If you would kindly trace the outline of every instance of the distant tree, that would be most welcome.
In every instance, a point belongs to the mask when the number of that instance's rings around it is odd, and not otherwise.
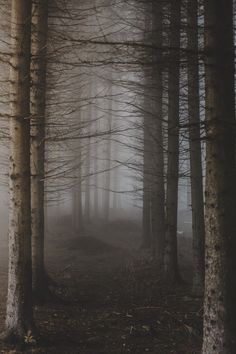
[[[86,148],[86,154],[84,164],[86,165],[84,166],[85,172],[85,195],[84,212],[84,216],[85,222],[89,223],[91,220],[91,188],[90,184],[91,176],[91,139],[90,135],[91,129],[91,118],[92,120],[91,113],[92,113],[91,104],[89,104],[88,109],[87,121],[88,119],[87,126],[87,132],[88,136]]]
[[[98,172],[97,174],[98,168],[98,147],[96,143],[94,146],[94,218],[97,219],[98,219],[99,215],[99,201],[98,178]]]
[[[111,158],[112,146],[111,142],[112,136],[112,116],[113,112],[112,111],[113,107],[112,86],[112,82],[109,82],[108,93],[108,104],[106,113],[106,117],[105,130],[107,130],[107,134],[105,150],[105,168],[104,189],[104,215],[105,221],[109,222],[110,214],[110,210],[111,206],[110,203],[111,175]]]
[[[79,138],[77,141],[76,155],[75,157],[76,165],[75,172],[76,176],[73,188],[72,189],[72,226],[74,233],[76,233],[80,234],[84,227],[83,213],[82,196],[82,146],[81,141]],[[79,126],[80,124],[81,126],[81,113],[79,110],[78,115]]]

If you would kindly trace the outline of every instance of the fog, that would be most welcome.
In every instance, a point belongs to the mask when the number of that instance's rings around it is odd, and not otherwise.
[[[193,150],[189,120],[189,88],[187,60],[181,50],[187,47],[186,28],[178,25],[180,59],[176,57],[169,3],[161,5],[162,9],[153,11],[153,2],[104,0],[80,1],[49,0],[48,24],[40,27],[37,34],[38,18],[34,20],[35,4],[32,13],[30,65],[29,73],[22,78],[9,79],[9,72],[14,73],[27,65],[13,65],[14,60],[26,60],[25,46],[20,47],[19,53],[14,53],[14,43],[19,36],[11,36],[10,2],[1,0],[0,49],[3,57],[0,63],[0,216],[0,279],[2,290],[0,294],[0,332],[9,314],[5,309],[12,288],[7,281],[7,266],[10,270],[8,279],[17,279],[11,273],[13,263],[27,270],[34,317],[40,337],[28,323],[20,333],[23,350],[41,353],[82,353],[86,354],[113,353],[183,353],[189,353],[188,340],[196,331],[195,347],[200,348],[199,333],[202,292],[189,300],[200,249],[194,250],[196,242],[196,227],[204,218],[203,192],[199,190],[202,215],[196,207],[196,187],[192,173],[193,159],[191,154]],[[203,64],[199,62],[199,121],[196,125],[198,130],[199,172],[197,176],[203,190],[205,179],[205,141],[201,142],[205,100]],[[13,121],[28,127],[28,144],[30,178],[28,200],[17,200],[29,175],[20,169],[27,164],[16,151],[18,139],[13,137],[17,130],[11,127]],[[20,107],[29,106],[29,114],[23,118],[14,111],[18,95],[21,101]],[[31,99],[26,103],[20,91],[27,88]],[[6,347],[0,342],[0,350],[12,350],[12,342]],[[43,273],[40,287],[35,275]],[[202,47],[203,35],[200,31],[199,42]],[[29,210],[27,217],[21,217],[25,209]],[[174,77],[175,68],[180,69],[177,73],[179,80]],[[24,137],[19,150],[23,154]],[[22,228],[13,232],[22,221]],[[202,14],[198,15],[201,28]],[[18,252],[17,256],[11,256],[11,252]],[[21,246],[28,239],[27,247]],[[27,223],[28,231],[22,231]],[[19,86],[15,93],[14,84]],[[197,329],[192,330],[196,322]],[[25,298],[20,303],[25,304]]]

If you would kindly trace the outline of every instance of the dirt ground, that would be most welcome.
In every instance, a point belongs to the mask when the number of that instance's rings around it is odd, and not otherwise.
[[[56,283],[51,287],[57,296],[58,300],[35,308],[36,323],[42,338],[35,346],[22,348],[7,347],[0,343],[0,353],[27,353],[100,354],[125,353],[142,354],[146,353],[165,354],[189,354],[200,353],[201,345],[201,337],[202,307],[201,300],[191,297],[189,282],[191,275],[191,240],[184,237],[180,239],[180,265],[186,282],[169,290],[159,279],[157,266],[148,253],[140,250],[140,227],[133,222],[121,220],[113,221],[106,225],[101,224],[89,225],[81,236],[69,234],[66,221],[60,220],[53,229],[49,230],[47,240],[47,266],[49,274]],[[2,247],[0,275],[0,331],[4,326],[5,306],[7,275],[7,249],[5,243]]]

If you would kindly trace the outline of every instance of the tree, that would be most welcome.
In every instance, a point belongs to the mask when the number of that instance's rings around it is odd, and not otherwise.
[[[32,308],[32,293],[31,228],[30,183],[30,59],[31,25],[31,7],[32,5],[30,0],[12,0],[11,21],[11,29],[12,53],[10,71],[10,105],[11,109],[10,126],[9,190],[10,197],[9,236],[9,264],[6,327],[6,339],[13,341],[23,341],[25,336],[34,328]]]
[[[164,166],[162,124],[162,111],[163,79],[162,75],[163,67],[162,43],[163,35],[163,3],[158,0],[146,5],[146,11],[145,28],[147,40],[152,48],[148,53],[148,60],[151,55],[151,65],[147,63],[144,73],[144,80],[145,88],[143,134],[143,193],[143,247],[152,247],[153,254],[160,264],[163,265],[165,230],[165,209]]]
[[[112,116],[113,112],[112,111],[113,107],[112,86],[112,74],[110,74],[111,76],[111,84],[109,81],[108,96],[108,104],[106,116],[106,123],[105,121],[107,132],[107,137],[105,149],[105,168],[104,189],[104,217],[106,222],[108,222],[110,217],[110,199],[111,177],[111,150],[112,146],[111,145],[112,123]]]
[[[162,75],[163,67],[163,57],[161,47],[162,47],[163,27],[162,23],[163,19],[163,2],[158,0],[152,2],[152,43],[157,49],[153,50],[152,57],[153,62],[152,79],[153,92],[152,103],[151,132],[151,149],[152,159],[151,164],[152,168],[151,175],[151,211],[152,239],[154,256],[157,259],[161,266],[163,266],[165,238],[165,198],[164,175],[163,137],[162,118],[163,77]]]
[[[152,115],[150,111],[151,101],[151,79],[152,66],[148,65],[144,66],[144,85],[143,92],[144,90],[143,111],[144,109],[143,118],[143,172],[142,170],[143,178],[143,194],[142,198],[143,202],[142,213],[142,248],[150,248],[152,245],[151,218],[151,150],[152,152],[151,143],[151,128],[150,124]],[[152,36],[153,17],[151,17],[152,9],[152,3],[148,2],[145,6],[145,17],[144,42],[151,43]],[[147,58],[149,58],[150,51],[148,49],[146,52]],[[149,19],[152,18],[152,21]]]
[[[98,180],[98,154],[99,144],[97,139],[94,144],[94,217],[96,221],[99,217],[99,199]],[[95,131],[97,132],[99,128],[99,123],[97,119],[96,111],[94,112],[95,118],[94,116],[95,122]],[[95,92],[97,95],[97,90]],[[95,88],[96,89],[97,89],[96,85]]]
[[[193,292],[197,295],[203,294],[204,284],[204,244],[205,236],[204,213],[203,187],[202,170],[202,156],[200,134],[200,113],[199,90],[199,76],[198,53],[198,0],[188,0],[187,13],[187,25],[188,73],[188,104],[189,126],[190,152],[190,165],[191,187],[192,220],[193,242],[193,262],[194,266],[193,285]]]
[[[72,196],[72,226],[74,233],[76,233],[80,234],[81,231],[83,231],[83,217],[82,196],[82,164],[81,143],[79,139],[78,142],[78,150],[76,151],[77,155],[76,158],[77,162],[76,171],[76,177],[75,184],[72,191],[73,195]]]
[[[148,124],[149,119],[147,111],[144,113],[143,130],[143,206],[142,213],[143,211],[142,220],[142,247],[147,248],[151,247],[152,243],[151,230],[151,201],[150,178],[150,140]]]
[[[46,78],[47,44],[48,1],[49,0],[34,0],[32,8],[32,20],[31,51],[32,56],[31,65],[31,207],[32,229],[32,259],[33,281],[33,289],[35,297],[39,300],[47,298],[49,294],[44,262],[44,183],[45,175],[44,171],[45,157],[45,119],[46,97]]]
[[[232,354],[236,352],[236,343],[235,339],[236,327],[236,296],[235,273],[236,269],[235,206],[235,117],[234,68],[233,1],[223,1],[205,0],[205,60],[206,92],[206,194],[205,208],[206,220],[206,248],[204,316],[203,354],[215,353]]]
[[[85,171],[85,197],[84,214],[84,218],[87,223],[89,223],[91,218],[91,196],[90,191],[91,193],[90,187],[91,189],[90,182],[90,178],[91,170],[90,172],[91,166],[91,160],[90,162],[91,156],[91,139],[90,135],[91,125],[91,108],[89,104],[89,110],[88,114],[87,119],[89,119],[88,126],[88,136],[89,136],[87,140],[86,151]]]
[[[82,194],[82,149],[81,138],[77,139],[76,138],[75,160],[75,180],[74,185],[72,191],[72,224],[73,232],[76,233],[80,234],[81,231],[83,231],[83,217]],[[79,109],[77,118],[78,120],[79,128],[82,132],[81,112],[81,109]]]
[[[171,7],[170,30],[170,49],[168,77],[168,154],[166,204],[166,225],[167,223],[166,238],[165,265],[165,272],[169,279],[176,280],[179,274],[178,267],[177,236],[177,219],[178,197],[178,185],[179,163],[179,90],[180,68],[180,30],[181,8],[181,0],[171,0]]]

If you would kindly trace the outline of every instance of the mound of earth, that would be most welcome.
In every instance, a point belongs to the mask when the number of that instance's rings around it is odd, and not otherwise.
[[[109,253],[119,250],[115,247],[103,241],[91,236],[79,236],[79,237],[71,239],[65,241],[65,247],[69,250],[76,250],[84,252],[91,255],[99,255],[107,253]]]

